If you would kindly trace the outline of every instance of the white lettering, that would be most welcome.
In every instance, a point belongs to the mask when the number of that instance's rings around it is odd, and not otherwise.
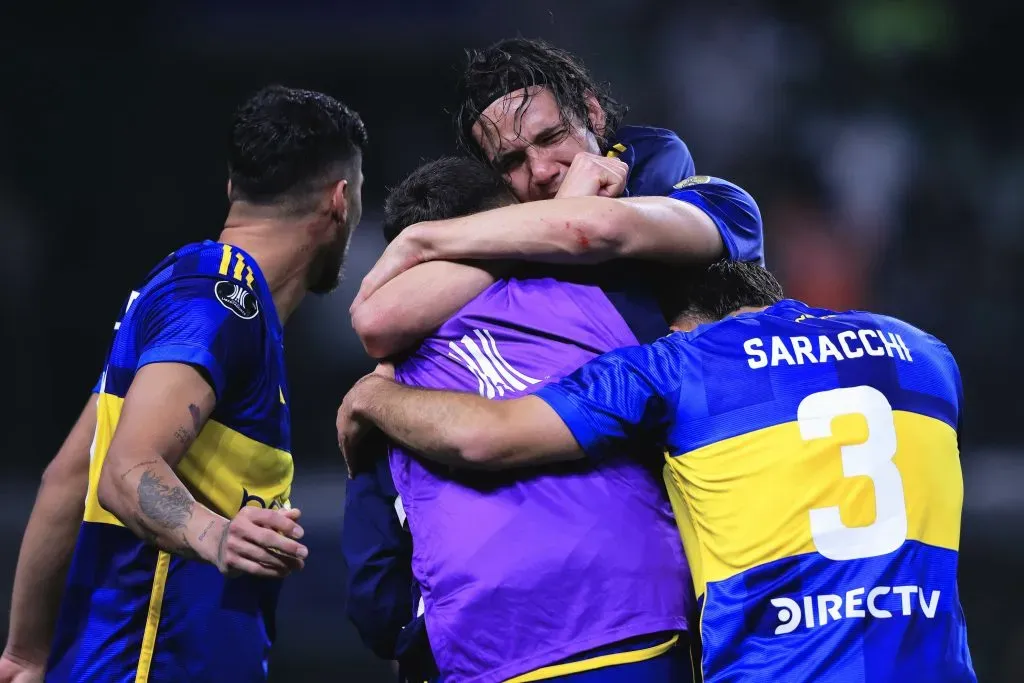
[[[772,336],[772,356],[771,363],[773,367],[778,365],[784,361],[789,365],[795,365],[796,363],[783,342],[781,338],[777,336]]]
[[[870,336],[878,337],[877,333],[873,330],[867,329],[869,330],[860,330],[858,335],[865,349],[869,355],[876,356],[882,356],[886,355],[884,349],[873,346],[868,342],[867,337]]]
[[[890,587],[880,586],[872,589],[868,594],[867,604],[869,613],[876,618],[888,618],[892,617],[891,611],[876,607],[875,602],[879,596],[890,593]]]
[[[860,357],[864,355],[864,350],[859,348],[855,350],[850,348],[847,340],[853,340],[857,339],[857,334],[853,331],[848,330],[841,332],[838,336],[838,340],[846,358],[852,359]]]
[[[797,597],[777,597],[770,600],[771,605],[776,608],[778,625],[773,628],[776,635],[792,633],[802,626],[807,629],[818,628],[843,619],[858,619],[871,618],[884,619],[893,618],[895,610],[885,609],[879,603],[886,599],[890,608],[895,608],[898,596],[899,607],[898,613],[906,617],[934,619],[938,611],[941,591],[935,590],[926,598],[926,590],[920,586],[907,585],[903,586],[877,586],[870,589],[859,587],[847,591],[843,594],[831,594],[827,593]],[[917,593],[919,610],[914,609],[915,602],[910,597]]]
[[[858,596],[865,594],[865,588],[858,588],[847,592],[845,605],[846,609],[845,616],[848,618],[861,618],[866,616],[864,609],[860,607],[862,600]]]
[[[887,353],[891,357],[895,357],[893,353],[895,351],[901,360],[906,360],[903,353],[902,349],[899,344],[895,339],[892,333],[887,334],[879,330],[878,334],[881,339]]]
[[[937,608],[940,595],[940,590],[933,591],[927,604],[924,599],[924,591],[920,588],[918,591],[919,603],[922,610],[927,618],[934,618]]]
[[[875,329],[847,330],[831,335],[818,335],[816,340],[807,336],[756,338],[747,339],[742,343],[750,369],[758,369],[770,366],[828,363],[864,357],[865,353],[877,357],[887,356],[909,362],[913,361],[911,352],[900,335]]]
[[[791,342],[793,345],[796,356],[797,364],[802,365],[805,355],[810,363],[818,362],[813,353],[811,342],[807,337],[801,336],[791,337]]]
[[[828,624],[828,617],[832,617],[833,622],[842,619],[839,607],[843,604],[842,600],[839,596],[830,594],[817,595],[818,613],[818,626]]]
[[[840,361],[845,359],[833,342],[827,337],[822,334],[819,338],[819,352],[820,362],[827,362],[827,359],[831,356]]]
[[[896,333],[895,337],[897,341],[902,348],[906,356],[906,360],[912,362],[913,360],[911,353],[908,347],[900,335]]]
[[[918,588],[915,586],[894,586],[892,589],[894,594],[901,594],[902,604],[902,614],[905,616],[909,616],[911,612],[911,595],[917,592]]]
[[[753,338],[744,341],[744,349],[748,356],[752,356],[748,360],[748,364],[751,369],[758,369],[768,366],[767,354],[761,349],[763,346],[763,341],[759,338]]]

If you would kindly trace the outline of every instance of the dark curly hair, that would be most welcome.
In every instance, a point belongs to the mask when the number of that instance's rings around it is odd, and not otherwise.
[[[259,90],[237,109],[230,132],[228,162],[232,201],[239,200],[261,203],[269,203],[306,194],[322,181],[331,181],[327,176],[345,177],[356,170],[353,163],[367,143],[366,129],[359,115],[338,100],[323,93],[272,85]]]
[[[480,159],[489,162],[472,134],[472,129],[488,106],[496,100],[516,90],[533,86],[545,86],[551,90],[564,122],[567,126],[574,121],[584,122],[595,135],[604,150],[607,134],[614,133],[628,109],[612,97],[608,84],[595,81],[578,58],[572,54],[538,39],[513,38],[500,41],[482,50],[467,51],[468,62],[460,80],[460,104],[455,115],[458,141],[463,149]],[[587,104],[587,95],[594,95],[606,115],[604,131],[595,130],[590,120]],[[514,114],[518,117],[530,102],[525,97]]]

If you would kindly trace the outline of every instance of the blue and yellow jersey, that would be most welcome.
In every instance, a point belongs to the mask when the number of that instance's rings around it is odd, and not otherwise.
[[[98,393],[98,421],[93,445],[84,518],[73,559],[46,680],[51,682],[264,681],[267,653],[274,635],[273,617],[280,582],[247,576],[226,580],[214,565],[171,555],[141,541],[98,503],[96,488],[127,390],[141,366],[164,362],[187,363],[202,371],[216,392],[216,408],[175,471],[198,500],[228,518],[244,506],[287,507],[293,472],[281,325],[266,281],[252,257],[229,245],[208,241],[183,247],[163,260],[128,299],[117,323]]]
[[[899,320],[863,312],[835,313],[787,300],[758,313],[742,314],[646,345],[619,350],[598,358],[563,381],[536,393],[556,410],[589,456],[598,457],[634,440],[655,439],[665,447],[665,476],[701,606],[702,669],[706,681],[934,682],[975,681],[956,581],[963,493],[958,444],[962,396],[959,373],[952,355],[940,341]]]

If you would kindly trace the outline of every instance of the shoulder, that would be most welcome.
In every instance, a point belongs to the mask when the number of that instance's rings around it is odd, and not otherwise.
[[[673,132],[665,129],[649,127],[624,126],[617,131],[609,151],[611,156],[619,156],[630,168],[629,192],[633,196],[663,196],[672,192],[672,186],[682,179],[693,175],[695,171],[692,157],[685,143]]]
[[[209,306],[245,320],[256,318],[262,312],[259,300],[254,292],[258,273],[253,267],[251,258],[241,250],[228,244],[205,241],[187,245],[170,254],[150,276],[145,287],[141,289],[140,304],[151,302],[163,307]]]
[[[944,363],[951,363],[955,368],[955,361],[952,353],[946,344],[936,336],[904,320],[884,314],[856,311],[863,319],[872,321],[876,327],[886,332],[892,332],[899,335],[906,343],[911,343]]]

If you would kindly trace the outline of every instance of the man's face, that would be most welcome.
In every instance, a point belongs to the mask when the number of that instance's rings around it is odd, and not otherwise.
[[[596,137],[583,122],[575,121],[567,127],[563,121],[554,96],[547,87],[534,86],[514,91],[490,104],[472,130],[475,139],[485,154],[503,175],[518,199],[524,202],[554,197],[577,152],[587,152],[597,154],[600,150]],[[520,112],[524,98],[528,99],[526,107]]]
[[[352,181],[347,184],[344,191],[345,202],[347,209],[345,221],[336,223],[332,239],[321,247],[316,259],[315,267],[311,270],[313,277],[309,290],[316,294],[328,293],[336,289],[342,277],[343,268],[353,232],[361,219],[362,206],[361,201],[361,191],[363,180],[360,162]]]

